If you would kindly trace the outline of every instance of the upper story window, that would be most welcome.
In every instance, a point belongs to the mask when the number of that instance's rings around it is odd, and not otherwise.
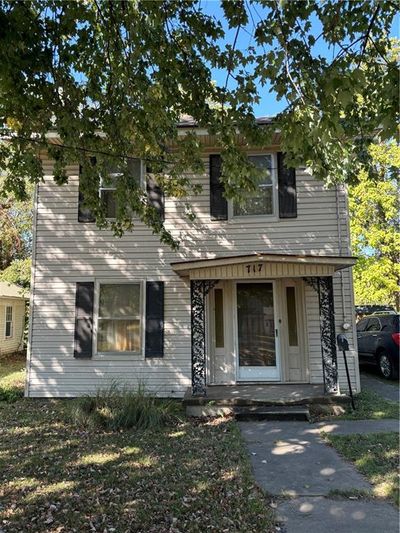
[[[140,283],[100,283],[98,291],[97,334],[97,352],[103,353],[110,352],[119,352],[140,353],[142,344],[141,340],[142,336],[142,289]]]
[[[106,177],[101,177],[99,192],[101,199],[105,208],[106,218],[111,219],[116,218],[117,206],[116,195],[117,181],[122,175],[117,166],[112,166]],[[143,163],[140,159],[130,158],[128,161],[128,169],[131,175],[134,179],[139,187],[142,186],[144,173]]]
[[[272,154],[264,154],[249,156],[250,161],[262,172],[256,177],[257,183],[257,189],[253,191],[243,193],[245,199],[240,203],[233,203],[233,216],[242,216],[273,215],[275,202],[274,198],[275,184],[276,180],[275,176],[274,161]]]
[[[9,338],[13,336],[13,307],[11,306],[6,306],[5,311],[5,338]]]

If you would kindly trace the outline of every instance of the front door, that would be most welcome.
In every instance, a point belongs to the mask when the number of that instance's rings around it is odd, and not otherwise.
[[[280,379],[280,366],[277,336],[278,332],[277,327],[274,292],[274,284],[270,282],[254,283],[245,283],[239,282],[236,286],[237,328],[238,380],[249,381],[276,381]]]

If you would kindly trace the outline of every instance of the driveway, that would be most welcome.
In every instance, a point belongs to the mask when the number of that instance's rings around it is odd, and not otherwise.
[[[362,368],[360,373],[361,385],[361,390],[369,390],[379,395],[385,399],[396,402],[400,401],[399,400],[399,386],[398,382],[389,380],[385,380],[375,373],[373,369],[367,369]]]

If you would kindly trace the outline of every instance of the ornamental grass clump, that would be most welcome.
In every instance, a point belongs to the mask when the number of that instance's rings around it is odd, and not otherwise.
[[[109,388],[98,390],[94,396],[83,396],[72,401],[69,407],[69,413],[73,422],[88,429],[104,429],[113,431],[133,428],[140,429],[156,429],[175,422],[179,420],[180,405],[172,400],[159,399],[149,394],[142,383],[133,390],[113,384]]]

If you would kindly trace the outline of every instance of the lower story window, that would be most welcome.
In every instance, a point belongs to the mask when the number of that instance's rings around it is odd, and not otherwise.
[[[97,352],[120,352],[141,353],[141,284],[137,283],[127,284],[105,283],[99,285],[99,297],[97,331]]]
[[[7,338],[12,337],[13,333],[13,307],[11,306],[6,306],[5,315],[5,337]]]

